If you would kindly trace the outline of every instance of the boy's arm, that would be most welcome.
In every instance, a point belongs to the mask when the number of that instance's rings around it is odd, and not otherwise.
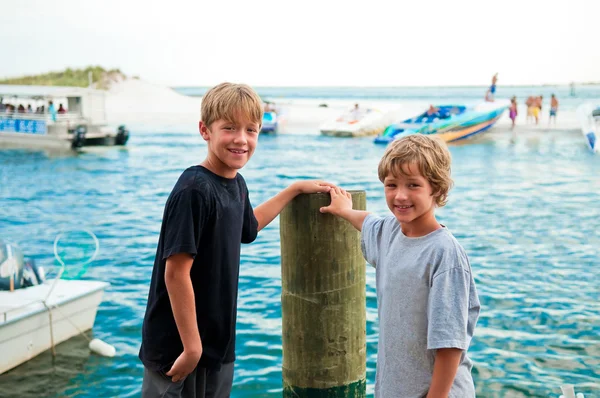
[[[429,391],[426,398],[447,398],[455,378],[457,370],[461,360],[462,350],[455,348],[443,348],[437,350],[435,357],[433,373]]]
[[[265,227],[278,215],[289,202],[299,194],[304,193],[327,193],[335,185],[322,181],[299,181],[286,188],[270,199],[258,206],[254,210],[254,215],[258,223],[258,231],[262,230]]]
[[[167,372],[167,376],[172,376],[172,381],[175,382],[184,378],[195,369],[202,354],[202,344],[197,324],[197,320],[193,287],[190,277],[190,271],[193,263],[193,259],[188,253],[180,253],[172,256],[167,259],[165,272],[165,282],[178,331],[184,348],[183,352],[174,363],[171,369]]]
[[[358,210],[348,209],[336,214],[349,222],[359,231],[361,231],[365,219],[370,212]],[[328,212],[322,210],[320,212]]]
[[[359,231],[361,231],[365,219],[370,213],[366,211],[352,209],[352,197],[350,193],[338,187],[334,187],[330,192],[331,200],[331,205],[320,208],[320,212],[325,213],[329,213],[343,218],[349,222]]]

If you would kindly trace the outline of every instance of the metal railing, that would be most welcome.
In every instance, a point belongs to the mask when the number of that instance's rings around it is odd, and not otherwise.
[[[54,121],[52,116],[49,112],[40,113],[30,112],[32,113],[6,112],[0,112],[0,118],[3,118],[17,120],[40,120],[50,122],[55,122],[55,123],[64,122],[88,120],[79,113],[75,112],[71,113],[57,114],[56,116],[56,120]]]

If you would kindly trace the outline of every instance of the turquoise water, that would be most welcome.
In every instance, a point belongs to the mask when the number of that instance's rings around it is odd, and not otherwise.
[[[600,237],[600,157],[589,153],[580,134],[524,133],[512,144],[508,134],[490,132],[485,138],[467,145],[451,147],[455,185],[448,206],[438,211],[439,219],[450,228],[469,253],[483,306],[471,351],[478,397],[558,397],[560,384],[571,383],[588,397],[600,397]],[[0,377],[0,396],[138,397],[143,369],[137,357],[148,288],[164,203],[181,170],[202,160],[207,150],[197,135],[165,132],[152,134],[135,130],[126,149],[102,149],[74,156],[12,150],[0,150],[0,237],[18,243],[25,253],[47,268],[55,265],[52,255],[53,238],[62,228],[83,227],[93,230],[101,242],[100,254],[83,277],[110,281],[92,333],[116,347],[118,356],[109,359],[90,354],[82,337],[60,345],[54,362],[48,352]],[[281,396],[281,333],[279,229],[276,221],[260,233],[255,243],[243,246],[240,283],[237,356],[233,397],[272,397]],[[254,206],[264,201],[296,179],[323,178],[349,189],[366,189],[369,210],[385,215],[386,209],[382,189],[375,171],[384,147],[372,145],[371,139],[340,139],[318,136],[262,136],[256,154],[244,171]],[[369,392],[373,391],[378,333],[374,270],[367,268],[367,375]]]

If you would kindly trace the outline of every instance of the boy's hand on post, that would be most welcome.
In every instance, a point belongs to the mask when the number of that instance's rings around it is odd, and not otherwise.
[[[331,204],[328,206],[319,208],[321,213],[329,213],[340,217],[345,210],[352,210],[352,198],[351,194],[343,189],[338,187],[335,187],[329,191],[331,198]]]
[[[335,185],[328,182],[323,181],[319,180],[307,180],[303,181],[298,181],[292,184],[292,186],[296,193],[298,194],[325,193],[330,192],[331,188],[335,188]]]
[[[298,195],[303,193],[307,194],[316,193],[327,193],[336,186],[325,181],[315,180],[306,180],[302,181],[298,181],[293,183],[276,195],[254,209],[254,214],[258,222],[258,230],[260,231],[266,226],[282,211],[284,207]]]
[[[172,382],[177,382],[184,379],[186,377],[195,369],[201,357],[202,353],[202,349],[192,352],[184,350],[179,356],[176,360],[171,368],[166,374],[167,376],[171,377]]]

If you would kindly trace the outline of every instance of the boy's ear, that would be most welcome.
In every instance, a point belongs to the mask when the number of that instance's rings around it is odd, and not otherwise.
[[[208,141],[210,137],[209,134],[208,126],[203,122],[201,121],[199,121],[199,131],[204,140]]]

